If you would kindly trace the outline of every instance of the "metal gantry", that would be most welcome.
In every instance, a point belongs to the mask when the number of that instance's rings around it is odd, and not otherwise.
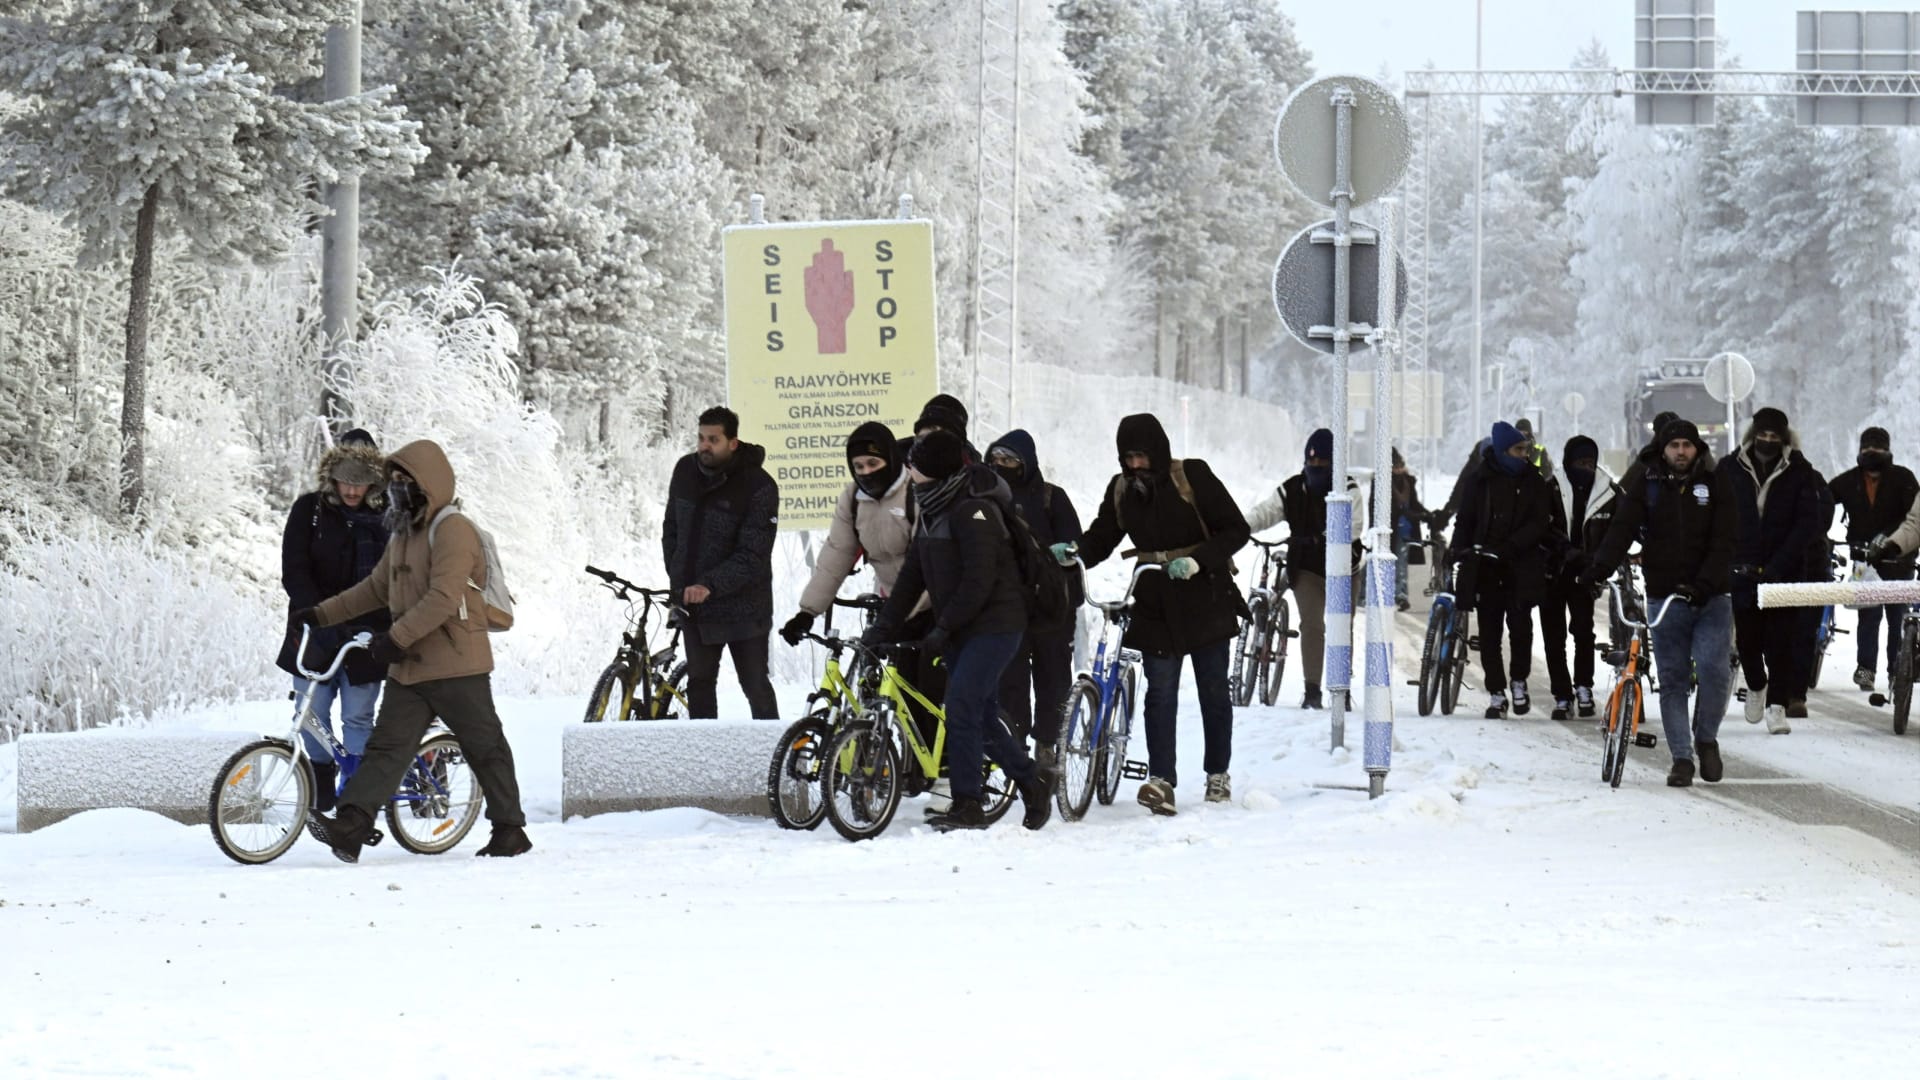
[[[972,358],[970,367],[971,431],[976,441],[1003,433],[1014,425],[1014,380],[1018,351],[1018,257],[1020,173],[1020,106],[1021,102],[1020,43],[1023,0],[982,0],[980,27],[977,177]]]

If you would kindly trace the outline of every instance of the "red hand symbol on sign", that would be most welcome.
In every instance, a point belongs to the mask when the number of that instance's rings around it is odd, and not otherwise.
[[[806,307],[816,326],[818,352],[823,355],[844,354],[847,350],[847,321],[854,306],[853,273],[844,269],[844,254],[834,248],[833,240],[827,238],[804,273],[804,290]]]

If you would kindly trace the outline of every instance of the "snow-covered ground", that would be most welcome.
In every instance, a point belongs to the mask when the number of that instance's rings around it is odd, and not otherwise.
[[[444,1076],[771,1077],[913,1072],[1031,1076],[1276,1077],[1334,1072],[1443,1076],[1897,1075],[1920,1047],[1920,863],[1847,829],[1797,827],[1703,794],[1662,787],[1663,751],[1638,751],[1622,790],[1598,784],[1596,745],[1549,720],[1403,719],[1386,798],[1336,787],[1365,781],[1355,755],[1328,752],[1325,713],[1247,709],[1237,722],[1234,806],[1199,803],[1200,724],[1190,699],[1183,714],[1181,815],[1158,820],[1126,802],[1032,834],[1010,821],[984,834],[931,834],[911,804],[886,836],[864,845],[686,810],[558,822],[558,735],[579,701],[503,701],[526,792],[535,852],[513,861],[474,860],[477,838],[437,859],[380,846],[349,868],[306,839],[269,867],[237,867],[218,853],[206,832],[136,811],[95,811],[34,834],[0,837],[0,1074],[12,1076],[374,1072]],[[1883,749],[1881,784],[1920,772],[1916,745],[1857,727],[1774,739],[1735,720],[1723,732],[1731,760],[1762,752],[1824,760],[1832,743],[1874,738]],[[207,714],[205,724],[278,727],[278,704]]]

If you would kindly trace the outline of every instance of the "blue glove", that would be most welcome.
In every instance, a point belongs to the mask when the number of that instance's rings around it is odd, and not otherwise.
[[[1058,563],[1063,566],[1073,566],[1073,558],[1077,551],[1077,544],[1070,542],[1060,542],[1051,545],[1048,550]]]
[[[1200,570],[1199,564],[1192,557],[1180,557],[1167,564],[1166,572],[1173,580],[1186,580],[1195,576]]]

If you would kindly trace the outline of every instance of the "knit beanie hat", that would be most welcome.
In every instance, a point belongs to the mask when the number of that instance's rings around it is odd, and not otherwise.
[[[913,468],[931,480],[944,480],[960,472],[964,465],[965,442],[960,436],[949,431],[941,430],[929,432],[915,441],[909,459]]]

